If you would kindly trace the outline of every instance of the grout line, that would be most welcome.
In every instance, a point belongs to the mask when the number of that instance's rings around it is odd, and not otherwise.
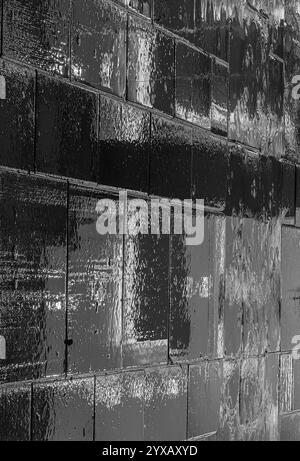
[[[38,74],[37,70],[35,70],[35,74],[34,93],[34,138],[33,165],[33,172],[36,173],[37,169],[37,150],[38,134],[37,129],[38,131],[38,90],[39,92],[38,83]]]
[[[73,18],[73,9],[74,5],[73,4],[73,0],[69,0],[70,3],[69,8],[69,56],[68,63],[69,67],[68,72],[68,77],[71,82],[72,80],[72,42],[74,29]]]
[[[95,441],[96,437],[96,376],[94,376],[94,386],[93,409],[93,441]]]
[[[277,351],[275,352],[269,352],[265,354],[247,356],[243,354],[234,357],[230,356],[215,358],[211,358],[207,357],[188,361],[181,361],[170,363],[166,362],[160,363],[154,363],[114,369],[112,370],[107,370],[95,371],[88,373],[73,373],[66,376],[63,374],[61,375],[49,376],[38,379],[34,379],[21,381],[7,382],[0,382],[0,388],[19,386],[23,384],[27,385],[32,384],[42,384],[71,381],[109,376],[134,373],[145,372],[152,369],[160,369],[164,370],[173,368],[181,368],[189,366],[201,366],[205,364],[209,364],[229,362],[239,363],[250,360],[257,359],[257,360],[276,355],[280,356],[283,355],[289,355],[289,352],[283,352]]]
[[[171,288],[172,266],[172,232],[168,237],[168,290],[167,288],[168,294],[167,316],[167,352],[168,364],[172,364],[174,362],[173,361],[171,357],[170,339],[171,317]]]
[[[31,386],[30,403],[30,432],[29,437],[30,435],[30,441],[34,440],[33,439],[33,383],[32,381],[30,388]]]
[[[150,195],[151,193],[151,173],[152,155],[151,157],[152,151],[152,127],[153,119],[153,115],[150,111],[149,118],[149,142],[147,147],[148,153],[147,158],[148,156],[147,169],[148,169],[147,174],[147,194]]]
[[[128,102],[129,84],[129,65],[128,67],[129,59],[129,14],[130,13],[126,12],[126,26],[125,45],[125,87],[124,98],[121,98]]]
[[[8,0],[1,0],[1,47],[0,54],[1,52],[1,57],[3,56],[4,44],[3,45],[4,37],[4,2]]]
[[[69,221],[70,189],[70,185],[68,181],[66,187],[67,194],[66,209],[67,207],[66,216],[66,266],[65,289],[65,304],[66,302],[65,309],[65,353],[64,368],[65,376],[67,379],[68,373],[69,362],[68,364],[69,356]]]
[[[188,365],[187,368],[187,404],[186,421],[186,440],[190,439],[189,438],[189,400],[190,382],[190,365]]]

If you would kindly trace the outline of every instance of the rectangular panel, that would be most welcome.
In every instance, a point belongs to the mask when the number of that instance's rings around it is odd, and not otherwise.
[[[296,412],[291,414],[285,415],[280,418],[281,423],[280,440],[281,441],[300,441],[300,412]]]
[[[32,424],[32,437],[34,441],[93,441],[94,387],[94,378],[89,379],[84,379],[68,381],[59,381],[51,383],[34,384],[33,391]]]
[[[193,130],[193,139],[192,178],[193,199],[204,199],[205,205],[206,206],[222,210],[225,208],[229,159],[227,142],[218,137],[203,131]]]
[[[204,242],[197,246],[186,246],[185,236],[173,235],[171,245],[171,285],[170,340],[170,354],[173,361],[194,360],[203,357],[213,357],[223,355],[223,338],[221,313],[222,313],[220,286],[220,281],[224,273],[225,227],[220,219],[208,214],[205,218],[204,231]]]
[[[70,12],[70,0],[10,0],[4,2],[3,51],[4,55],[17,60],[25,62],[34,66],[62,76],[67,76],[69,72],[69,34]]]
[[[208,362],[200,365],[190,366],[188,400],[188,434],[189,438],[196,437],[217,431],[219,427],[221,395],[222,371],[222,365],[218,362]]]
[[[225,360],[223,363],[223,379],[221,393],[220,425],[218,435],[218,439],[221,441],[231,441],[238,440],[240,436],[239,429],[240,431],[239,412],[240,380],[240,360]]]
[[[241,397],[240,416],[243,427],[242,440],[261,440],[268,441],[277,440],[278,436],[278,384],[279,362],[278,354],[274,354],[261,358],[247,359],[243,361],[241,372]],[[268,411],[264,410],[268,407]]]
[[[106,207],[111,205],[109,211],[112,220],[117,220],[117,216],[113,216],[113,212],[117,210],[118,204],[116,197],[104,195],[98,191],[70,186],[69,197],[69,223],[68,227],[69,243],[68,305],[68,337],[71,342],[68,361],[70,372],[85,372],[117,368],[121,365],[122,310],[121,304],[122,296],[122,275],[123,251],[122,236],[109,234],[101,235],[97,232],[98,218],[106,219],[104,214]]]
[[[296,166],[296,221],[295,225],[298,227],[300,227],[300,166]]]
[[[229,23],[231,16],[228,10],[228,0],[195,0],[195,44],[199,47],[210,53],[215,55],[223,60],[228,61]]]
[[[300,314],[299,303],[300,299],[299,295],[300,285],[300,268],[299,264],[300,252],[300,229],[283,227],[282,236],[282,261],[281,265],[282,279],[282,296],[281,321],[282,351],[290,351],[293,347],[292,341],[294,337],[300,335]]]
[[[293,362],[291,354],[281,355],[280,362],[280,394],[279,409],[280,413],[288,413],[292,411],[293,391]]]
[[[186,440],[187,430],[187,367],[169,367],[167,368],[147,369],[146,374],[145,419],[144,418],[145,429],[145,440],[150,441],[175,441]]]
[[[22,384],[22,385],[4,386],[0,387],[0,412],[1,416],[0,421],[0,441],[30,441],[30,424],[31,402],[31,385]]]
[[[224,136],[227,136],[228,128],[228,107],[229,85],[229,70],[228,66],[217,60],[213,60],[212,65],[211,90],[211,126],[213,131]]]
[[[124,0],[127,1],[129,7],[146,16],[147,17],[151,18],[152,16],[153,5],[152,7],[153,0]]]
[[[153,116],[152,120],[151,137],[150,180],[150,193],[161,196],[174,198],[187,199],[191,198],[191,156],[192,130],[189,128],[159,117]]]
[[[235,52],[230,54],[230,116],[229,135],[232,139],[262,150],[267,155],[273,155],[280,158],[284,150],[283,135],[284,117],[283,102],[284,88],[283,63],[276,57],[270,53],[271,49],[267,20],[248,6],[241,5],[240,1],[230,0],[230,11],[232,19],[231,28],[231,48]]]
[[[299,70],[300,60],[300,47],[299,43],[300,35],[300,20],[298,0],[290,0],[285,2],[285,34],[284,43],[285,65],[285,80],[286,84],[285,99],[285,133],[286,157],[292,161],[299,162],[300,128],[300,115],[299,90],[300,74]]]
[[[126,75],[126,12],[117,6],[105,1],[93,0],[73,0],[73,7],[72,53],[72,74],[73,78],[82,82],[89,84],[94,87],[103,89],[121,97],[125,95]]]
[[[179,42],[176,45],[176,68],[175,105],[175,112],[178,117],[208,129],[211,127],[211,69],[212,61],[208,55],[197,51],[183,43]]]
[[[155,29],[149,23],[135,16],[129,16],[128,33],[128,100],[155,108],[172,115],[174,111],[174,67],[175,63],[174,44],[174,40],[163,32]]]
[[[168,29],[174,33],[184,38],[205,51],[213,54],[224,60],[228,60],[229,18],[227,4],[227,0],[154,0],[154,21],[160,25]]]
[[[59,80],[51,78],[45,75],[38,75],[37,90],[37,137],[36,156],[37,170],[42,172],[66,176],[93,181],[93,163],[95,159],[97,146],[98,106],[98,96],[94,93]]]
[[[115,100],[106,98],[100,96],[100,140],[99,155],[96,178],[98,183],[139,191],[148,192],[149,156],[150,132],[150,114],[146,112]]]
[[[142,441],[144,434],[144,404],[145,382],[144,372],[139,372],[135,373],[123,373],[116,375],[111,375],[100,377],[96,379],[96,416],[95,425],[96,423],[95,437],[96,441]]]
[[[28,170],[34,170],[34,142],[35,118],[34,109],[35,87],[35,72],[26,68],[4,61],[0,61],[0,70],[3,92],[0,102],[0,140],[1,148],[0,161],[1,165]]]
[[[262,354],[266,351],[278,351],[280,342],[279,320],[280,304],[280,253],[281,230],[279,221],[273,220],[265,224],[251,219],[228,218],[227,227],[226,297],[225,310],[225,349],[229,355],[237,352],[241,346],[241,335],[243,331],[243,351],[250,356]]]
[[[168,326],[169,304],[168,290],[169,284],[169,235],[136,235],[130,234],[125,237],[124,264],[124,301],[123,324],[123,364],[128,366],[167,362],[168,346]],[[129,215],[129,223],[134,215],[133,210]]]
[[[13,381],[24,379],[32,379],[48,375],[62,374],[64,370],[65,348],[65,284],[67,253],[66,248],[67,204],[67,187],[63,182],[51,181],[30,176],[2,172],[0,176],[0,209],[1,235],[0,266],[1,270],[0,279],[1,296],[0,303],[0,335],[6,340],[6,359],[0,362],[0,380]]]

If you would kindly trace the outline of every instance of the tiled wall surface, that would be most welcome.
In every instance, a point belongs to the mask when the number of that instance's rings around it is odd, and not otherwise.
[[[293,78],[300,73],[300,19],[298,1],[291,0],[1,0],[0,127],[0,440],[181,440],[202,438],[206,440],[300,440],[300,363],[291,352],[300,333],[300,154],[299,102],[295,97]],[[129,189],[131,197],[203,198],[207,207],[204,244],[189,248],[182,236],[100,236],[97,232],[97,202],[103,198],[117,199],[118,188]]]

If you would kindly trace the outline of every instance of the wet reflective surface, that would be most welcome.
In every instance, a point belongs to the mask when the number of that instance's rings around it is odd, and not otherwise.
[[[163,235],[157,236],[153,235],[129,235],[125,237],[124,262],[124,301],[123,324],[123,365],[128,366],[156,363],[167,363],[168,341],[168,326],[169,304],[168,296],[169,276],[169,235]]]
[[[285,1],[285,13],[286,25],[284,45],[284,49],[286,65],[286,90],[285,95],[286,99],[285,122],[285,133],[286,155],[290,160],[299,161],[300,123],[300,111],[299,100],[294,100],[292,91],[295,86],[292,82],[293,77],[299,75],[300,48],[299,44],[300,28],[300,16],[298,6],[298,2],[294,0]]]
[[[146,112],[111,99],[100,97],[100,139],[96,173],[97,183],[104,184],[142,191],[148,191],[150,130],[150,114]]]
[[[95,87],[104,89],[119,96],[123,96],[125,92],[126,74],[126,50],[125,46],[126,34],[126,13],[110,3],[105,1],[101,2],[97,2],[88,0],[74,0],[73,5],[72,55],[72,75],[74,79],[82,81]]]
[[[66,186],[62,183],[40,179],[32,179],[28,176],[2,172],[0,178],[1,190],[0,201],[1,237],[1,253],[0,257],[1,277],[0,335],[6,339],[6,359],[0,362],[0,381],[14,381],[22,379],[32,379],[55,374],[62,374],[64,370],[65,311],[66,241],[67,193]]]
[[[192,177],[192,185],[193,199],[203,198],[206,205],[221,210],[225,208],[229,160],[227,143],[220,138],[209,135],[207,133],[193,130],[193,140]],[[227,193],[227,202],[229,202],[229,198]]]
[[[69,72],[69,35],[70,13],[70,0],[42,0],[38,2],[34,0],[29,0],[25,2],[21,0],[11,0],[4,3],[4,23],[3,28],[5,31],[3,43],[4,52],[6,56],[22,61],[37,67],[62,76],[67,76]]]
[[[150,24],[134,16],[129,16],[128,35],[128,100],[139,103],[149,107],[154,107],[164,112],[172,115],[174,111],[174,40],[162,32],[154,29]]]
[[[186,439],[186,422],[181,415],[186,415],[187,407],[187,367],[170,367],[163,369],[150,369],[146,371],[146,399],[144,420],[145,428],[145,440],[150,441],[164,441],[162,440],[175,441]]]
[[[225,349],[227,355],[239,354],[241,349],[248,355],[259,355],[268,350],[275,351],[279,350],[280,332],[279,316],[280,308],[280,280],[281,246],[281,231],[280,222],[275,221],[265,224],[250,220],[235,218],[228,218],[226,232],[227,236],[226,253],[226,285],[225,318]]]
[[[285,415],[281,417],[281,441],[299,441],[300,439],[300,413],[292,413],[294,414]]]
[[[189,387],[189,420],[188,424],[189,430],[189,438],[197,437],[206,434],[217,432],[219,426],[220,410],[221,387],[222,377],[222,365],[218,362],[208,362],[201,365],[190,366]]]
[[[30,420],[31,398],[31,385],[23,385],[25,384],[16,387],[14,386],[1,387],[0,394],[0,406],[1,410],[0,431],[0,441],[26,441],[30,440]]]
[[[300,323],[299,308],[299,267],[298,260],[300,248],[300,234],[299,230],[286,227],[287,228],[283,228],[282,237],[282,314],[281,326],[282,344],[282,350],[287,351],[291,350],[293,346],[291,343],[293,337],[299,334]]]
[[[296,188],[295,193],[296,197],[296,201],[295,220],[295,225],[298,227],[300,227],[300,186],[299,188],[300,182],[300,167],[298,166],[296,166]]]
[[[3,2],[2,57],[0,64],[0,394],[0,440],[186,440],[255,440],[300,439],[300,365],[292,356],[293,339],[300,331],[299,303],[300,193],[299,152],[299,104],[292,79],[298,74],[300,25],[299,2],[278,0],[153,0],[59,0],[27,1],[13,0]],[[100,235],[97,230],[102,209],[96,207],[100,199],[117,199],[117,192],[104,192],[102,185],[130,189],[130,199],[141,197],[140,191],[168,198],[205,198],[205,242],[199,246],[187,246],[183,235]]]
[[[93,162],[95,161],[97,132],[98,102],[98,96],[94,93],[70,85],[66,85],[57,79],[52,79],[47,76],[39,74],[37,85],[37,133],[36,162],[38,171],[77,178],[91,180],[93,176]]]
[[[264,154],[281,157],[284,149],[283,142],[283,104],[284,86],[283,63],[274,55],[270,54],[269,32],[266,20],[247,5],[243,6],[233,0],[228,2],[231,19],[231,49],[236,50],[231,54],[230,61],[230,117],[229,134],[230,138],[260,149]]]
[[[72,343],[69,348],[68,363],[70,372],[87,372],[121,367],[122,309],[122,263],[123,253],[122,236],[114,235],[107,235],[103,236],[97,233],[96,227],[98,216],[96,209],[98,201],[102,199],[113,199],[114,197],[104,196],[95,191],[82,189],[74,186],[70,186],[69,193],[69,218],[68,233],[69,237],[68,272],[68,338]]]
[[[34,385],[33,393],[32,428],[32,437],[34,441],[89,441],[93,440],[93,422],[94,392],[94,378],[77,380]]]
[[[198,47],[219,57],[225,60],[228,58],[229,17],[228,15],[227,0],[197,0],[194,2],[187,0],[179,0],[167,1],[155,0],[154,5],[154,21],[170,30],[180,36],[188,40]]]
[[[210,75],[212,63],[210,57],[191,48],[180,42],[176,44],[176,75],[175,98],[175,112],[178,117],[199,125],[205,128],[209,129],[211,125],[210,118],[211,101],[210,97],[211,93],[211,84]]]
[[[96,432],[95,437],[96,441],[115,441],[135,441],[144,439],[144,408],[145,384],[145,377],[144,372],[137,372],[101,377],[96,379]]]
[[[295,193],[296,171],[294,165],[286,161],[279,162],[272,158],[261,157],[252,152],[234,144],[229,144],[230,156],[226,203],[226,214],[231,215],[240,214],[258,219],[263,219],[280,216],[284,216],[288,219],[290,223],[294,224],[295,212]]]
[[[131,8],[144,15],[147,17],[151,18],[152,16],[152,12],[153,8],[152,3],[153,5],[153,0],[125,0],[125,2],[127,1],[128,6]]]
[[[229,80],[229,70],[227,66],[217,61],[212,61],[212,73],[211,90],[212,94],[211,109],[211,126],[213,131],[222,135],[227,135],[228,129],[228,102]]]
[[[170,288],[171,296],[170,331],[170,354],[173,361],[194,360],[203,357],[210,357],[223,356],[223,346],[221,299],[221,279],[224,275],[225,237],[225,221],[208,215],[205,220],[205,239],[203,245],[192,247],[186,246],[185,237],[173,235],[171,243],[171,284]]]
[[[190,128],[184,126],[180,126],[171,121],[155,116],[152,117],[151,137],[150,180],[150,193],[165,197],[180,198],[185,199],[191,196],[191,154],[192,132]]]
[[[34,106],[35,74],[33,71],[13,64],[2,61],[0,64],[0,71],[2,78],[5,78],[5,97],[0,99],[0,121],[1,165],[16,167],[27,170],[33,170],[34,166]]]
[[[222,389],[221,396],[220,419],[219,438],[221,441],[226,440],[230,441],[239,439],[239,402],[240,380],[240,361],[227,360],[223,362],[223,379],[221,389]]]
[[[242,364],[241,375],[242,379],[241,388],[241,401],[240,416],[242,435],[242,440],[264,440],[266,441],[277,440],[278,436],[278,383],[277,379],[278,375],[278,355],[270,355],[265,358],[246,359]],[[267,406],[268,412],[263,411]]]

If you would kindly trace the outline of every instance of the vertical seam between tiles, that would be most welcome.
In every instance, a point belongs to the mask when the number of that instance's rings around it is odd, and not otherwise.
[[[37,155],[38,135],[38,93],[39,89],[38,84],[38,72],[36,69],[34,72],[35,76],[34,87],[34,132],[33,153],[33,163],[32,168],[33,166],[33,172],[37,173]]]
[[[93,379],[93,415],[93,441],[95,441],[96,437],[96,376],[94,376]]]
[[[1,0],[1,48],[0,53],[1,51],[1,57],[3,56],[4,44],[3,46],[4,36],[4,2],[7,0]]]
[[[167,315],[167,362],[168,364],[173,363],[172,359],[170,355],[171,350],[170,346],[170,342],[171,334],[170,336],[171,320],[171,270],[172,248],[172,232],[171,230],[168,240],[168,294]],[[172,213],[171,216],[172,218]]]
[[[125,41],[125,93],[123,97],[124,101],[128,101],[128,97],[129,89],[128,90],[129,84],[129,77],[128,79],[129,74],[128,70],[129,56],[129,14],[128,9],[126,4],[126,22]]]
[[[33,383],[31,383],[30,388],[30,422],[30,431],[29,438],[30,436],[30,441],[33,441],[33,392],[34,386],[33,388]]]
[[[65,289],[65,304],[66,302],[65,311],[65,357],[64,370],[65,376],[67,379],[69,364],[68,362],[69,358],[69,347],[68,342],[69,330],[68,326],[69,322],[69,216],[70,194],[70,186],[69,181],[67,181],[66,188],[67,195],[66,206],[66,266]]]
[[[69,0],[70,4],[69,5],[69,25],[68,29],[69,43],[69,55],[68,64],[69,66],[68,75],[69,73],[68,77],[71,82],[72,78],[72,48],[73,28],[73,0]]]

